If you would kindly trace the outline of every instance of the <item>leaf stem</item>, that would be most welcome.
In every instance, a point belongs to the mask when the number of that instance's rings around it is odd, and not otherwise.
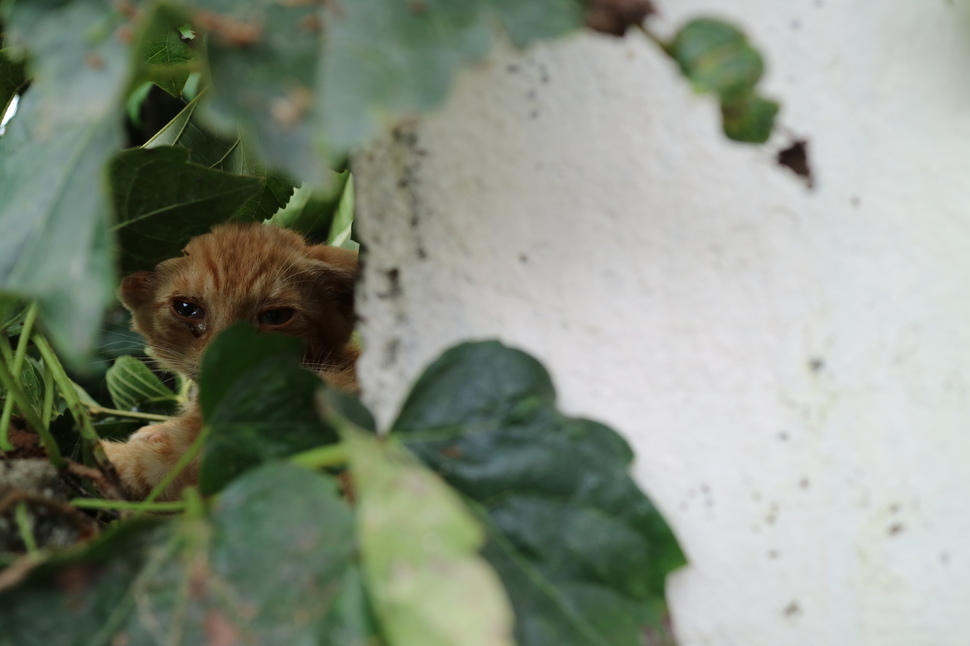
[[[110,500],[90,498],[75,498],[70,501],[70,504],[79,508],[100,509],[119,510],[131,510],[141,512],[159,512],[182,511],[185,507],[187,503],[181,501],[163,502],[152,502],[154,503],[118,500]]]
[[[37,317],[37,303],[32,303],[27,310],[18,341],[16,351],[10,364],[10,370],[13,375],[20,377],[29,341],[30,334]],[[9,430],[11,417],[13,412],[14,398],[8,396],[4,402],[3,408],[0,414],[0,449],[10,451],[15,448],[9,441]],[[27,402],[20,401],[21,406]]]
[[[21,500],[16,506],[14,512],[15,517],[22,540],[26,548],[28,554],[36,555],[39,551],[30,521],[27,514],[27,503]]]
[[[168,421],[172,417],[163,415],[128,411],[103,407],[99,405],[81,401],[81,404],[93,415],[107,415],[147,420],[148,421]]]
[[[98,459],[97,450],[100,439],[85,408],[82,404],[70,379],[46,338],[42,335],[35,332],[33,336],[33,341],[44,361],[46,369],[52,373],[53,379],[80,429],[80,436],[91,443],[97,462],[101,464],[108,461],[101,450],[100,454],[105,460]]]
[[[55,441],[37,413],[29,403],[29,401],[4,360],[0,362],[0,380],[7,392],[7,397],[15,400],[21,413],[30,425],[40,437],[52,464],[59,468],[65,464],[64,460]],[[0,346],[9,345],[5,336],[0,335]]]
[[[299,466],[310,469],[318,469],[339,466],[347,463],[348,457],[346,447],[343,443],[339,443],[321,447],[317,447],[294,455],[289,458],[290,462]]]

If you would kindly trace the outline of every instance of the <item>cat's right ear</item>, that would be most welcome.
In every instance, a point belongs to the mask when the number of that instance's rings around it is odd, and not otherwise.
[[[152,278],[154,277],[154,272],[148,271],[140,271],[125,277],[122,281],[119,291],[119,298],[124,306],[130,310],[134,310],[139,308],[152,300],[153,294]]]

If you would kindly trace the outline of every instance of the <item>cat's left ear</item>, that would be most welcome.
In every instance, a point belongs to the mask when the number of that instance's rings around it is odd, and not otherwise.
[[[358,270],[358,252],[337,247],[325,245],[313,245],[307,247],[307,255],[311,258],[335,267],[349,271],[355,274]]]
[[[118,295],[123,305],[130,310],[134,310],[151,301],[153,294],[152,280],[154,276],[154,272],[148,271],[140,271],[125,277],[122,281]]]

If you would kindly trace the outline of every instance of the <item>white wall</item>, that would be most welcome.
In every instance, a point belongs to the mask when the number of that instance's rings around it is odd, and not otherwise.
[[[783,101],[782,124],[809,140],[817,185],[813,192],[773,162],[784,136],[762,149],[729,143],[720,135],[715,105],[691,93],[669,62],[641,38],[577,37],[521,55],[504,54],[464,75],[446,109],[357,160],[361,232],[370,249],[361,303],[367,349],[361,368],[368,400],[389,420],[407,382],[443,349],[463,339],[497,337],[537,355],[551,368],[567,412],[601,419],[625,433],[638,451],[637,476],[671,521],[692,563],[667,585],[681,646],[965,646],[970,640],[970,484],[970,3],[941,1],[671,0],[662,3],[664,32],[698,12],[734,17],[769,56],[766,91]]]

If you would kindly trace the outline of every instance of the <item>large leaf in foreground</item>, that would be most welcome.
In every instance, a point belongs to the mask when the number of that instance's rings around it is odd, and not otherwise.
[[[138,269],[151,269],[160,261],[177,256],[191,237],[207,232],[211,226],[227,219],[251,197],[261,190],[262,181],[257,178],[231,174],[188,163],[189,152],[179,146],[123,151],[111,163],[111,182],[117,221],[116,228],[122,252],[122,269],[126,272]]]
[[[362,643],[354,616],[330,616],[357,610],[343,599],[360,591],[352,589],[353,516],[330,479],[290,465],[272,465],[244,477],[227,489],[206,518],[167,521],[129,521],[83,549],[55,559],[33,570],[21,584],[0,594],[0,646],[65,646],[77,644],[123,644],[134,646],[165,644],[297,644],[332,643],[332,628],[339,627],[350,643]]]
[[[324,84],[319,93],[328,142],[339,151],[358,145],[377,132],[380,127],[408,115],[438,106],[443,100],[455,74],[464,66],[484,58],[491,47],[495,22],[501,23],[516,45],[523,46],[536,39],[558,36],[582,25],[582,4],[576,0],[554,0],[540,4],[508,0],[484,0],[476,2],[455,2],[448,0],[424,0],[410,3],[393,0],[358,0],[333,7],[327,18],[327,36],[324,46]]]
[[[122,97],[127,77],[127,47],[115,31],[120,19],[109,0],[76,0],[70,3],[19,2],[13,5],[6,25],[10,44],[30,46],[30,70],[35,78],[0,144],[0,282],[0,290],[39,300],[41,317],[65,356],[76,362],[92,348],[105,305],[112,299],[115,281],[108,223],[109,212],[103,171],[106,160],[122,143]]]
[[[663,608],[664,576],[684,562],[677,543],[659,513],[627,474],[632,454],[624,440],[602,424],[562,416],[554,407],[555,395],[548,374],[534,358],[495,342],[465,344],[447,352],[418,379],[391,433],[477,506],[490,536],[484,554],[503,579],[516,613],[516,639],[521,646],[556,644],[638,645],[644,624],[657,621]]]
[[[247,324],[238,324],[224,332],[209,345],[204,357],[199,384],[199,399],[208,434],[205,443],[199,484],[205,493],[215,492],[243,471],[267,461],[333,442],[337,439],[335,430],[319,420],[314,407],[314,395],[322,382],[317,376],[299,367],[303,349],[297,340],[279,335],[260,335]]]
[[[499,579],[477,552],[484,541],[484,532],[457,494],[395,442],[384,442],[346,424],[341,430],[356,488],[358,523],[364,574],[386,637],[392,646],[512,646],[512,611]]]
[[[3,116],[9,104],[26,82],[25,69],[25,62],[12,55],[8,49],[0,49],[0,116]]]
[[[304,182],[318,184],[325,182],[327,167],[322,163],[318,141],[321,137],[313,127],[312,116],[314,89],[317,84],[323,21],[320,7],[315,2],[276,2],[265,0],[244,3],[233,0],[197,0],[196,5],[212,12],[202,22],[209,28],[208,57],[212,86],[205,109],[208,115],[227,124],[239,124],[247,134],[254,136],[265,160],[270,166],[287,170]]]

